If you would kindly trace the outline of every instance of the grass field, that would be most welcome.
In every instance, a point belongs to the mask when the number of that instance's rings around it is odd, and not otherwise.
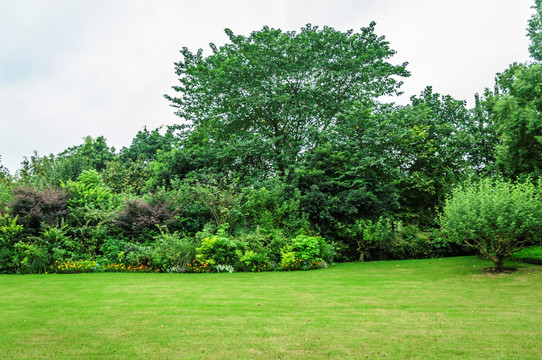
[[[483,274],[480,269],[492,264],[472,257],[446,259],[397,261],[356,264],[340,264],[328,269],[304,272],[193,274],[141,274],[111,273],[64,275],[0,275],[0,359],[310,359],[540,359],[542,355],[542,266],[519,264],[519,272],[505,275]]]

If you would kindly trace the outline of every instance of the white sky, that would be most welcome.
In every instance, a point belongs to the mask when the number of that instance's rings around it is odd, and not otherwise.
[[[219,1],[201,0],[106,1],[63,0],[0,0],[0,162],[14,173],[24,156],[30,156],[35,149],[42,155],[59,152],[70,146],[81,144],[85,136],[106,136],[109,145],[119,149],[130,144],[132,139],[145,125],[150,129],[180,122],[162,94],[174,94],[170,87],[177,84],[173,63],[181,59],[179,51],[184,45],[193,51],[202,48],[207,52],[210,41],[220,45],[228,40],[223,31],[227,26],[236,33],[245,35],[266,25],[285,30],[298,30],[307,23],[320,26],[327,25],[342,31],[366,26],[373,20],[377,22],[376,33],[384,36],[398,53],[392,61],[397,64],[407,60],[412,76],[406,79],[402,89],[406,94],[396,103],[406,103],[411,95],[418,95],[426,85],[432,85],[435,91],[472,103],[474,94],[494,85],[494,74],[502,71],[512,63],[529,61],[526,27],[534,0],[301,0],[246,1],[242,0]]]

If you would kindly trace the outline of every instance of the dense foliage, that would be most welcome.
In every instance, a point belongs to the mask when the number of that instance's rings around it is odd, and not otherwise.
[[[477,183],[456,187],[445,205],[441,220],[444,232],[451,241],[464,242],[467,246],[477,249],[481,254],[494,262],[496,271],[503,271],[503,260],[518,251],[529,246],[538,245],[542,242],[542,182],[538,181],[538,186],[528,183],[513,184],[503,181],[486,179]]]
[[[518,222],[540,213],[539,195],[530,190],[534,200],[488,186],[497,178],[512,189],[534,189],[542,173],[541,63],[514,64],[496,76],[495,89],[476,96],[474,109],[468,109],[465,102],[434,92],[430,85],[404,107],[380,101],[400,93],[401,80],[409,76],[406,63],[392,64],[394,51],[384,37],[376,34],[374,22],[357,33],[307,25],[299,33],[266,27],[245,37],[226,30],[229,42],[219,48],[212,43],[210,56],[183,48],[175,69],[179,79],[174,95],[165,95],[180,117],[180,125],[138,132],[130,145],[117,152],[103,137],[86,137],[83,143],[55,155],[41,156],[36,152],[24,161],[14,177],[0,164],[0,272],[159,271],[184,272],[291,270],[324,267],[335,261],[420,258],[458,255],[466,250],[458,244],[466,240],[488,257],[497,256],[496,266],[502,266],[502,258],[536,240]],[[540,42],[540,1],[536,1],[534,14],[529,24],[532,56],[538,61]],[[518,231],[502,252],[494,241],[502,238],[495,223]],[[484,209],[484,222],[473,222],[482,201],[495,207]],[[507,222],[495,206],[501,202],[508,210]],[[486,178],[478,188],[462,184]],[[439,214],[444,210],[444,233],[440,230]]]

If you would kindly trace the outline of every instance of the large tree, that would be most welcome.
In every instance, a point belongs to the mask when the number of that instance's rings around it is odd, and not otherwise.
[[[230,42],[221,47],[211,44],[212,54],[204,56],[201,49],[194,53],[183,47],[181,52],[183,59],[174,65],[181,84],[173,87],[180,97],[165,96],[178,109],[177,114],[186,121],[184,128],[187,135],[185,147],[206,147],[198,153],[210,156],[217,156],[222,166],[235,172],[245,171],[247,167],[256,167],[265,176],[288,175],[302,156],[325,142],[327,134],[341,115],[346,114],[360,101],[371,102],[384,95],[397,94],[401,81],[397,78],[409,76],[406,64],[394,65],[388,61],[395,54],[384,37],[374,34],[375,22],[357,32],[351,31],[341,32],[329,27],[320,28],[309,25],[296,32],[265,27],[246,36],[236,35],[229,29],[225,30]]]
[[[450,188],[465,176],[468,165],[467,161],[473,142],[469,134],[473,126],[472,118],[463,101],[456,100],[448,95],[444,96],[434,92],[431,87],[427,87],[420,95],[411,97],[411,104],[397,109],[400,120],[395,140],[396,154],[400,162],[400,172],[397,185],[400,197],[401,209],[398,215],[408,222],[417,222],[427,225],[432,225],[436,214]]]
[[[514,64],[502,73],[497,75],[496,91],[489,97],[493,104],[492,115],[497,126],[501,140],[496,149],[496,161],[497,165],[505,176],[514,179],[529,176],[536,178],[542,176],[542,63],[533,63],[531,64]]]
[[[535,5],[532,7],[535,11],[528,23],[528,35],[531,41],[529,48],[530,53],[533,58],[541,62],[542,59],[542,0],[535,0]]]

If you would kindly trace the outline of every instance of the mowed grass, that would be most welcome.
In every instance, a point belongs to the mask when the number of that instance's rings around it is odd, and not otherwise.
[[[542,359],[542,266],[518,264],[519,272],[503,275],[492,275],[479,271],[491,263],[472,257],[442,259],[380,262],[356,264],[340,264],[328,269],[304,272],[209,274],[135,274],[117,273],[56,275],[0,276],[0,359],[383,359]]]

